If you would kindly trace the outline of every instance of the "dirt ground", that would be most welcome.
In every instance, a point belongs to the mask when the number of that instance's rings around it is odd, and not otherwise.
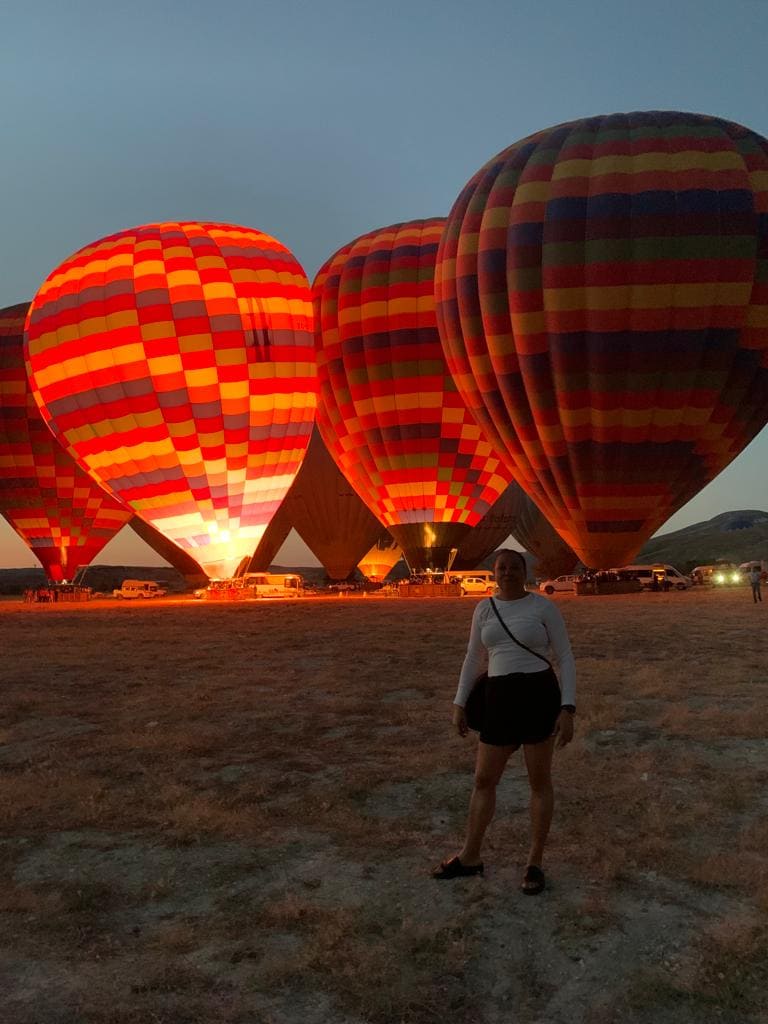
[[[486,877],[438,884],[429,877],[431,867],[458,847],[471,785],[475,741],[452,736],[448,716],[475,601],[339,598],[223,605],[189,600],[49,606],[0,601],[2,707],[0,711],[0,1020],[5,1024],[613,1024],[758,1024],[768,1017],[768,603],[753,605],[748,589],[556,599],[571,629],[579,677],[577,739],[556,757],[557,810],[546,863],[548,889],[535,899],[518,892],[528,840],[527,788],[518,755],[504,777],[485,852]]]

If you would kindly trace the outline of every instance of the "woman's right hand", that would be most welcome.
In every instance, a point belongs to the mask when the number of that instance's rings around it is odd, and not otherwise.
[[[467,723],[465,709],[457,705],[453,705],[452,712],[452,723],[458,735],[464,738],[468,733],[469,729]]]

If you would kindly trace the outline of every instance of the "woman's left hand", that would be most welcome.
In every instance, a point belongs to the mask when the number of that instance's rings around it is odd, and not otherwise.
[[[555,745],[558,749],[564,747],[573,740],[574,728],[573,714],[565,710],[561,710],[558,717],[555,727],[554,732],[556,739]]]

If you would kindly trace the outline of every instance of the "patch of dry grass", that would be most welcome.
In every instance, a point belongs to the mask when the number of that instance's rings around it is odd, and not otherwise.
[[[548,860],[550,888],[540,900],[523,900],[516,890],[528,843],[527,790],[518,754],[504,779],[486,853],[487,880],[442,887],[428,879],[429,866],[457,845],[471,785],[473,744],[452,736],[448,716],[474,604],[470,601],[402,602],[367,598],[221,606],[180,600],[146,607],[0,605],[5,650],[0,738],[0,923],[8,946],[0,961],[7,1024],[179,1024],[186,1020],[214,1024],[334,1024],[525,1021],[659,1024],[759,1019],[765,935],[753,916],[768,909],[768,676],[768,632],[761,608],[738,591],[559,600],[574,639],[580,682],[576,740],[556,761],[558,806]]]

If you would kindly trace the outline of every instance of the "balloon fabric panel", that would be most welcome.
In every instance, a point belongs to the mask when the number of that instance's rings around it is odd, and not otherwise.
[[[437,316],[447,360],[463,397],[511,473],[587,566],[608,567],[630,560],[648,537],[719,472],[747,445],[768,420],[768,142],[741,126],[699,115],[658,112],[598,117],[557,126],[516,143],[489,162],[468,183],[451,211],[438,254],[436,277]]]
[[[0,511],[40,561],[50,581],[72,580],[79,567],[87,565],[133,516],[131,510],[119,503],[90,479],[53,436],[43,420],[30,390],[24,360],[23,344],[24,324],[30,304],[22,303],[0,311]]]
[[[127,230],[85,247],[52,272],[34,299],[27,326],[27,357],[34,394],[49,425],[91,474],[167,537],[188,551],[210,575],[227,576],[257,545],[298,470],[309,439],[317,399],[310,294],[304,272],[286,248],[262,232],[230,225],[168,222]]]
[[[319,270],[313,289],[321,396],[317,419],[322,437],[340,469],[373,513],[386,527],[412,523],[477,523],[508,483],[498,472],[499,462],[466,409],[446,369],[436,327],[433,291],[434,263],[444,220],[435,219],[396,225],[369,233],[342,248]]]

